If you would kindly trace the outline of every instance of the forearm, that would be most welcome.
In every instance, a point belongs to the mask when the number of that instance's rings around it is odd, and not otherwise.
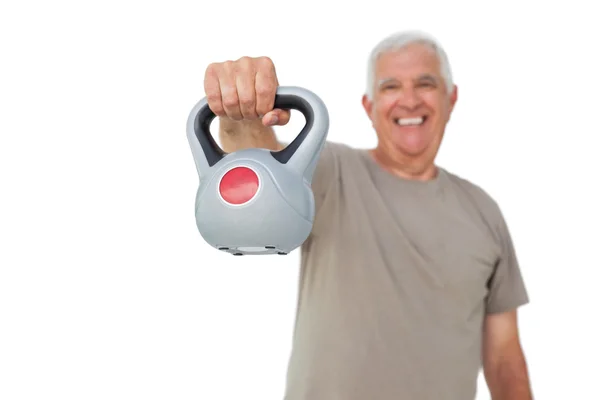
[[[513,360],[499,361],[488,367],[485,373],[486,380],[489,388],[492,400],[533,400],[533,396],[531,391],[527,368],[524,358],[517,358],[517,361]]]
[[[278,151],[281,147],[272,128],[264,125],[260,119],[238,121],[226,118],[219,118],[219,137],[223,150],[228,153],[248,148],[264,148]]]

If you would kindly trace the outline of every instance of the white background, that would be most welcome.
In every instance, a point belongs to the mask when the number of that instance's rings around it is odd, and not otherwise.
[[[318,93],[328,105],[331,119],[330,139],[361,147],[374,146],[375,137],[359,102],[365,86],[366,59],[373,44],[396,30],[418,28],[437,35],[449,53],[459,90],[459,100],[438,163],[484,187],[500,203],[512,231],[532,302],[520,314],[521,334],[537,399],[599,399],[599,277],[598,123],[599,94],[596,21],[589,1],[569,1],[560,6],[541,1],[489,2],[387,2],[370,0],[357,6],[333,7],[331,2],[119,1],[4,2],[0,9],[0,175],[0,400],[135,399],[282,399],[296,297],[299,255],[237,258],[214,251],[198,236],[193,215],[197,176],[185,134],[185,121],[192,106],[203,96],[203,75],[208,62],[267,54],[275,61],[281,85],[301,85]],[[296,112],[290,125],[277,130],[281,138],[291,138],[303,124]],[[478,399],[490,399],[481,379]]]

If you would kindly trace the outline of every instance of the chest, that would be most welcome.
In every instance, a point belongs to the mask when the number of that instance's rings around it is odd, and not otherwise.
[[[477,297],[485,295],[487,283],[492,275],[499,256],[499,247],[491,234],[485,218],[475,207],[468,205],[453,193],[428,194],[400,193],[389,193],[371,190],[362,192],[358,191],[351,196],[344,194],[344,198],[332,212],[336,213],[331,232],[338,244],[354,260],[360,260],[373,268],[377,265],[384,265],[386,274],[391,274],[400,282],[424,289],[430,288],[454,290]]]

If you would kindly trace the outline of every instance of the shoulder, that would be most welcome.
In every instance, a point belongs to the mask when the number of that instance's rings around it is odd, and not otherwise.
[[[325,164],[329,164],[334,161],[342,158],[346,158],[351,157],[358,154],[358,149],[347,144],[339,142],[328,140],[324,143],[319,155],[320,163]],[[291,143],[287,142],[282,142],[282,147],[286,147]]]
[[[487,221],[487,223],[492,225],[496,228],[503,225],[503,218],[500,206],[496,199],[485,189],[481,185],[476,183],[471,180],[452,172],[443,169],[446,176],[446,180],[452,191],[466,207],[474,211]]]
[[[337,167],[342,168],[345,166],[351,166],[362,161],[365,150],[359,147],[355,147],[345,143],[328,140],[323,147],[321,158],[326,163],[335,163]]]
[[[495,204],[496,202],[494,198],[490,195],[488,191],[484,189],[481,185],[474,182],[472,180],[453,172],[443,169],[443,173],[444,172],[450,185],[451,185],[456,189],[471,197],[476,201],[491,204]]]
[[[360,158],[360,149],[344,143],[332,141],[326,141],[320,153],[317,169],[331,171],[331,172],[340,173],[348,167],[344,166],[351,165]]]
[[[357,154],[358,149],[347,144],[339,142],[329,140],[325,142],[323,149],[323,153],[336,157],[346,157],[351,156]]]

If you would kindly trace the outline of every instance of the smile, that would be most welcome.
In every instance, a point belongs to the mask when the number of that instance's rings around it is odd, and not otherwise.
[[[421,116],[423,117],[403,118],[399,118],[394,120],[395,123],[401,126],[417,126],[421,125],[426,121],[427,117],[428,116]]]

